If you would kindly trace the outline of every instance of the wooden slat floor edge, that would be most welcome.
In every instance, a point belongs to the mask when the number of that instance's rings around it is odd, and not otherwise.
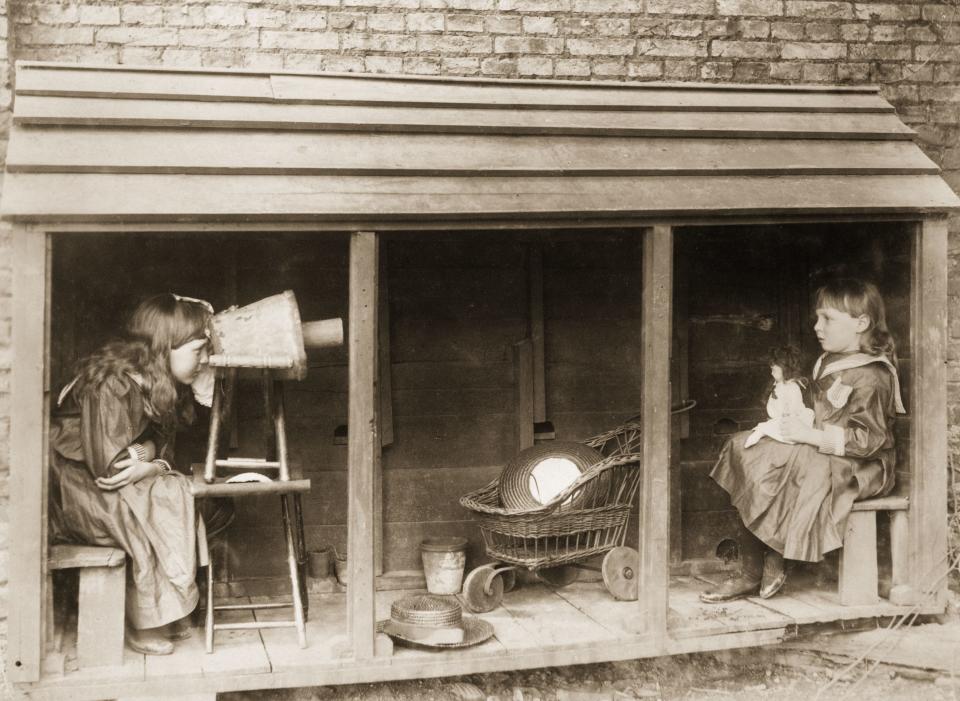
[[[412,82],[432,82],[478,84],[533,85],[551,85],[559,87],[644,89],[667,87],[673,89],[735,90],[749,92],[762,91],[860,93],[880,93],[880,85],[839,85],[805,84],[794,85],[738,83],[727,84],[669,81],[660,82],[642,81],[627,82],[623,81],[597,80],[588,81],[545,79],[495,78],[460,76],[454,77],[383,73],[326,72],[320,73],[305,71],[274,71],[260,72],[242,68],[208,68],[159,66],[104,65],[89,63],[62,63],[58,61],[22,60],[15,61],[17,69],[37,69],[50,68],[72,70],[120,71],[154,73],[158,72],[272,76],[276,75],[321,76]]]
[[[637,659],[656,656],[720,650],[775,644],[792,636],[786,629],[770,629],[669,642],[666,647],[656,647],[648,640],[624,641],[616,647],[605,644],[549,652],[535,651],[527,653],[519,652],[469,660],[445,655],[434,661],[416,656],[407,660],[381,660],[365,665],[347,664],[330,668],[311,667],[289,672],[187,679],[171,678],[136,684],[109,683],[67,687],[35,686],[30,690],[30,698],[39,701],[44,699],[77,701],[161,693],[171,695],[265,689],[371,683],[513,670]]]
[[[869,167],[821,168],[817,167],[801,168],[743,168],[663,169],[635,168],[617,170],[608,168],[582,169],[548,168],[534,170],[521,168],[513,169],[488,169],[482,170],[429,168],[425,169],[398,168],[394,169],[373,168],[273,167],[242,166],[238,167],[200,166],[106,166],[40,165],[11,163],[7,165],[6,173],[43,173],[161,175],[215,175],[238,176],[242,175],[353,176],[476,178],[509,177],[519,178],[542,177],[645,177],[672,176],[683,177],[709,175],[719,177],[729,176],[758,177],[798,176],[939,175],[941,171],[938,167],[922,168],[897,167],[883,168]]]
[[[536,644],[526,648],[494,647],[479,655],[467,649],[460,654],[403,654],[361,663],[351,660],[320,660],[315,663],[304,660],[302,664],[278,671],[253,673],[215,672],[199,676],[170,674],[164,677],[129,682],[117,679],[98,681],[95,675],[87,675],[80,683],[71,683],[69,677],[51,678],[39,684],[22,686],[34,699],[69,699],[73,701],[163,692],[168,694],[228,691],[374,682],[456,675],[629,659],[774,644],[796,636],[796,625],[789,624],[753,630],[669,639],[659,646],[650,637],[622,634],[586,643],[565,641],[546,649]],[[292,629],[272,632],[282,635],[293,635]],[[515,618],[505,607],[500,615]],[[602,593],[602,586],[598,584],[596,591]],[[873,617],[885,617],[883,612]],[[539,596],[539,589],[532,594]]]

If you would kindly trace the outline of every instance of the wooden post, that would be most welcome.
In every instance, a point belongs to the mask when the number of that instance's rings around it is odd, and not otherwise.
[[[914,375],[910,393],[911,433],[910,464],[912,478],[910,487],[908,577],[914,595],[926,603],[945,604],[947,560],[947,444],[946,369],[947,333],[947,224],[945,219],[928,219],[917,225],[914,238],[911,289],[912,352]]]
[[[534,445],[534,398],[533,369],[534,365],[533,356],[533,347],[530,339],[526,339],[513,345],[513,353],[515,392],[517,451],[523,450]]]
[[[378,408],[377,425],[380,432],[380,448],[376,451],[375,470],[375,497],[374,506],[375,528],[375,575],[382,575],[384,571],[383,544],[384,529],[383,520],[383,492],[382,447],[391,445],[393,441],[392,372],[390,338],[388,270],[385,250],[380,250],[379,261],[378,336]]]
[[[645,232],[643,250],[642,390],[641,404],[643,437],[642,441],[643,469],[641,487],[639,547],[640,553],[639,606],[646,633],[654,637],[660,645],[665,645],[669,590],[669,535],[670,501],[669,477],[671,417],[670,408],[670,370],[673,245],[672,230],[670,226],[655,226]]]
[[[7,675],[12,682],[27,682],[39,680],[41,662],[46,544],[45,482],[48,467],[46,450],[49,407],[49,389],[46,385],[47,345],[49,317],[47,312],[49,265],[47,235],[42,231],[15,224],[12,236],[12,290],[15,303],[12,308],[12,348],[13,352],[11,406],[16,407],[10,418],[10,522],[16,525],[16,537],[9,538],[9,601],[17,604],[8,608],[8,630]]]
[[[532,243],[529,248],[529,334],[532,345],[533,379],[533,419],[535,423],[545,422],[546,418],[545,375],[545,335],[543,285],[543,255],[541,243]]]
[[[378,235],[371,232],[356,232],[351,235],[349,270],[349,336],[348,465],[348,556],[349,575],[348,598],[348,633],[353,657],[358,660],[374,658],[375,652],[375,528],[377,521],[375,513],[375,472],[380,439],[377,423],[377,400],[378,354],[377,350],[378,282]]]

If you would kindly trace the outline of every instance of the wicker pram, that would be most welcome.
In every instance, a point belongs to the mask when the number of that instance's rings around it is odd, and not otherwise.
[[[604,457],[581,474],[578,479],[542,506],[528,509],[511,509],[500,506],[498,479],[462,497],[459,503],[477,516],[487,555],[505,565],[487,564],[472,570],[465,580],[463,592],[468,607],[475,612],[490,611],[498,605],[504,592],[511,589],[515,581],[515,567],[522,567],[535,572],[543,581],[560,586],[575,580],[579,571],[572,564],[602,553],[607,553],[601,570],[608,590],[618,599],[636,599],[636,585],[633,568],[638,556],[635,550],[624,547],[627,523],[641,477],[641,457],[636,451],[641,439],[641,424],[633,419],[614,429],[582,442],[599,451]]]

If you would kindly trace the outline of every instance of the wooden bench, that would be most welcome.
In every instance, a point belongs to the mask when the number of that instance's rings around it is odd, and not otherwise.
[[[892,564],[891,603],[906,604],[909,597],[907,570],[908,535],[907,512],[909,501],[906,497],[889,496],[855,502],[847,522],[839,569],[839,596],[841,605],[847,606],[876,604],[879,600],[879,582],[877,548],[877,514],[882,511],[890,513],[890,537]],[[901,593],[906,597],[901,601]]]
[[[125,552],[117,548],[74,545],[55,545],[50,548],[48,563],[48,591],[52,591],[52,578],[49,573],[55,570],[79,569],[79,584],[77,638],[77,659],[80,668],[123,665],[125,605]]]

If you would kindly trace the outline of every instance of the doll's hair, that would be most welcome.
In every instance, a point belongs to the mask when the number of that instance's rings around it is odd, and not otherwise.
[[[777,365],[782,369],[784,382],[795,381],[799,386],[806,400],[807,383],[803,367],[804,359],[801,351],[797,346],[790,344],[771,347],[768,353],[768,362],[770,366]],[[776,381],[771,378],[767,386],[763,399],[764,403],[776,385]]]
[[[776,365],[780,366],[783,372],[784,381],[799,379],[804,376],[803,367],[803,358],[800,349],[794,345],[789,344],[787,345],[771,347],[769,351],[768,360],[770,365]]]
[[[816,293],[815,308],[833,308],[844,312],[854,317],[865,316],[869,318],[869,326],[861,337],[861,351],[873,355],[886,355],[895,366],[897,363],[895,342],[887,326],[884,301],[877,287],[873,284],[857,278],[837,278],[820,287]]]
[[[190,341],[207,337],[211,314],[201,303],[179,299],[172,294],[166,293],[153,296],[140,303],[129,318],[122,338],[110,342],[78,364],[77,392],[97,391],[107,378],[124,374],[134,374],[141,378],[146,396],[145,408],[147,415],[166,432],[174,430],[178,422],[191,423],[193,419],[191,393],[175,379],[170,370],[169,352]]]

